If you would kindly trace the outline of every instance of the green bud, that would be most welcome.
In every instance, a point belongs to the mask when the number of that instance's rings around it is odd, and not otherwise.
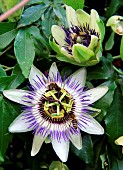
[[[82,66],[89,66],[94,65],[98,63],[102,54],[101,55],[102,49],[102,43],[105,31],[103,22],[100,19],[98,13],[93,8],[90,15],[88,14],[84,11],[80,9],[79,8],[76,12],[72,7],[66,5],[66,16],[68,23],[69,27],[67,30],[66,28],[55,25],[52,26],[51,30],[53,38],[53,41],[50,41],[50,44],[53,49],[57,52],[57,59],[77,65]]]
[[[121,16],[113,16],[109,18],[107,22],[106,26],[110,26],[114,32],[120,35],[123,35],[123,17]]]

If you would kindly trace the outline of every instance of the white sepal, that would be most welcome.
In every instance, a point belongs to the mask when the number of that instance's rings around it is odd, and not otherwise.
[[[62,140],[58,141],[55,137],[55,139],[52,139],[52,144],[53,148],[58,156],[61,160],[62,162],[66,162],[68,157],[69,147],[69,141],[68,140],[66,141],[65,142],[63,138],[60,139]]]
[[[10,124],[9,128],[9,132],[14,133],[27,132],[33,130],[32,126],[31,128],[30,126],[28,122],[27,123],[27,119],[25,119],[24,113],[22,113]]]

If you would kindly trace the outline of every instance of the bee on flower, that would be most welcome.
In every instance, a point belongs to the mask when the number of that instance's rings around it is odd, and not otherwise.
[[[51,29],[52,34],[53,38],[53,41],[50,41],[50,44],[53,49],[57,52],[57,59],[61,60],[62,61],[69,62],[76,65],[85,66],[89,66],[94,65],[98,63],[102,55],[101,50],[102,52],[102,42],[104,35],[104,25],[102,21],[100,19],[98,14],[96,10],[92,9],[90,15],[88,14],[84,11],[80,9],[79,8],[76,12],[72,7],[66,5],[66,16],[69,28],[67,28],[64,26],[61,27],[57,25],[53,25]]]
[[[9,128],[9,132],[14,133],[33,131],[34,136],[32,145],[31,156],[35,156],[39,151],[43,143],[47,138],[51,141],[53,148],[58,156],[63,162],[67,161],[69,150],[69,143],[72,142],[74,146],[78,149],[82,149],[82,143],[81,130],[87,133],[92,134],[100,135],[104,133],[103,127],[90,115],[90,111],[99,111],[99,109],[92,108],[91,104],[98,100],[105,95],[109,88],[105,86],[99,86],[95,88],[89,90],[85,90],[86,71],[85,68],[81,68],[67,78],[63,81],[57,68],[56,63],[53,63],[49,69],[49,73],[47,77],[34,66],[32,66],[29,77],[29,81],[31,85],[30,90],[12,89],[3,91],[4,96],[11,100],[24,106],[22,112],[11,124]]]

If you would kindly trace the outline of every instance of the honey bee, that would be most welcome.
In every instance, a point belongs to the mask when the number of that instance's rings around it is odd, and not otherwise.
[[[72,124],[75,130],[76,129],[78,128],[78,123],[76,119],[74,114],[72,112],[70,115],[70,119],[71,121],[70,126],[71,124],[72,122]]]

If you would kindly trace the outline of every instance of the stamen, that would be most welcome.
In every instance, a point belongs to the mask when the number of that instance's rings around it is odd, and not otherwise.
[[[66,42],[67,43],[62,46],[67,50],[69,54],[72,54],[72,47],[73,45],[78,43],[83,45],[87,47],[88,47],[91,41],[91,35],[94,35],[98,37],[99,39],[99,33],[95,31],[96,30],[90,28],[88,23],[86,23],[86,24],[82,26],[78,26],[72,25],[69,31],[68,29],[67,29],[63,27],[62,28],[64,31],[66,35],[65,40]]]
[[[52,82],[49,86],[48,84],[48,89],[44,95],[44,96],[45,97],[41,98],[40,107],[39,109],[40,113],[44,119],[46,119],[51,122],[57,122],[55,123],[66,122],[69,118],[69,114],[72,110],[73,105],[74,103],[73,99],[69,93],[66,90],[59,87],[58,86],[57,84]]]

